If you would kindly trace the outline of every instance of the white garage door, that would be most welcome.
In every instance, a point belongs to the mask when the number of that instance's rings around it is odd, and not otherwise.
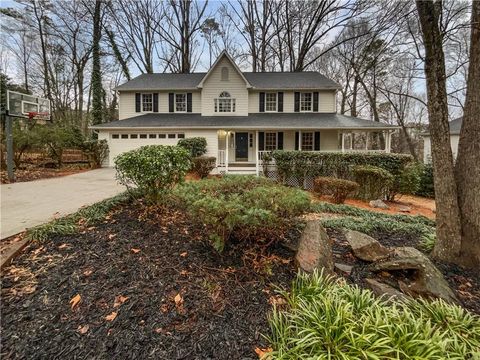
[[[181,132],[111,132],[108,137],[109,149],[109,166],[114,166],[114,158],[118,155],[124,152],[136,149],[142,146],[149,145],[176,145],[179,139],[185,138],[185,133]]]

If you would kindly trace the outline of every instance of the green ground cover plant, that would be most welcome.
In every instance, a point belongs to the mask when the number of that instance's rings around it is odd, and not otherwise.
[[[172,194],[172,200],[177,207],[183,208],[192,219],[205,227],[209,234],[209,239],[216,250],[221,252],[232,235],[237,239],[242,240],[255,239],[255,241],[272,241],[286,229],[299,221],[297,217],[309,209],[310,201],[308,194],[304,191],[279,185],[269,179],[252,176],[225,176],[220,179],[209,179],[193,182],[189,182],[175,188]]]
[[[448,304],[441,300],[429,302],[422,300],[409,300],[404,302],[390,303],[375,297],[371,291],[361,289],[355,285],[349,285],[342,279],[336,279],[316,272],[311,275],[299,274],[293,283],[290,291],[281,291],[281,295],[288,301],[286,309],[275,308],[270,318],[271,335],[267,337],[273,349],[268,355],[268,359],[296,360],[301,359],[458,359],[480,359],[480,317],[458,306]]]

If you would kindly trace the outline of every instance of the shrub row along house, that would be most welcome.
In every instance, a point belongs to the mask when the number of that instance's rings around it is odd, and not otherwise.
[[[391,134],[397,127],[336,113],[336,95],[339,85],[317,72],[302,72],[290,73],[268,72],[260,73],[242,72],[227,53],[223,51],[207,73],[175,74],[144,74],[118,87],[119,97],[119,120],[91,127],[98,132],[99,138],[108,140],[110,152],[107,165],[113,165],[113,160],[117,155],[144,145],[160,144],[175,145],[180,138],[203,137],[207,139],[207,155],[217,158],[217,173],[260,173],[264,156],[274,150],[329,151],[360,151],[373,150],[372,133],[384,133],[382,147],[378,151],[390,152]],[[356,145],[354,133],[362,132],[364,141],[360,150]]]

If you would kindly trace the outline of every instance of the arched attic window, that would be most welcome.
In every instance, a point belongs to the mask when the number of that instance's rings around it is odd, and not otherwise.
[[[231,98],[231,96],[229,92],[224,91],[220,93],[218,98],[214,99],[214,111],[223,113],[230,112],[235,112],[236,110],[236,102],[234,98]]]
[[[228,81],[229,79],[229,71],[228,67],[222,67],[221,70],[221,81]]]

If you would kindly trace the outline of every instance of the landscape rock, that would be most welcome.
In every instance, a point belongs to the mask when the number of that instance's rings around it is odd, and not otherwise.
[[[375,208],[385,209],[389,209],[390,208],[383,200],[377,199],[379,200],[373,200],[369,202],[370,207]]]
[[[407,212],[407,213],[411,212],[412,209],[410,208],[412,207],[401,205],[397,207],[398,211],[403,212]]]
[[[298,246],[298,250],[295,257],[296,265],[302,270],[309,273],[313,272],[316,269],[322,269],[323,267],[325,273],[333,273],[333,260],[332,245],[327,233],[321,224],[320,220],[308,220],[301,236]]]
[[[346,230],[345,235],[346,239],[351,247],[355,256],[363,260],[372,262],[380,260],[385,258],[389,256],[390,252],[387,248],[382,245],[375,239],[363,233],[356,231],[350,230]]]
[[[412,270],[413,274],[410,279],[405,279],[405,281],[399,282],[400,288],[404,293],[413,297],[434,298],[440,298],[451,303],[457,303],[458,301],[455,295],[444,278],[442,274],[428,258],[420,251],[412,247],[399,247],[394,249],[394,253],[388,260],[379,262],[372,264],[372,271],[391,271]]]
[[[393,287],[389,285],[370,278],[366,278],[365,281],[374,294],[378,296],[384,296],[386,299],[401,300],[408,298],[404,294]]]
[[[351,272],[353,268],[354,267],[346,264],[339,263],[335,263],[334,265],[336,269],[337,269],[346,275],[350,276]]]

